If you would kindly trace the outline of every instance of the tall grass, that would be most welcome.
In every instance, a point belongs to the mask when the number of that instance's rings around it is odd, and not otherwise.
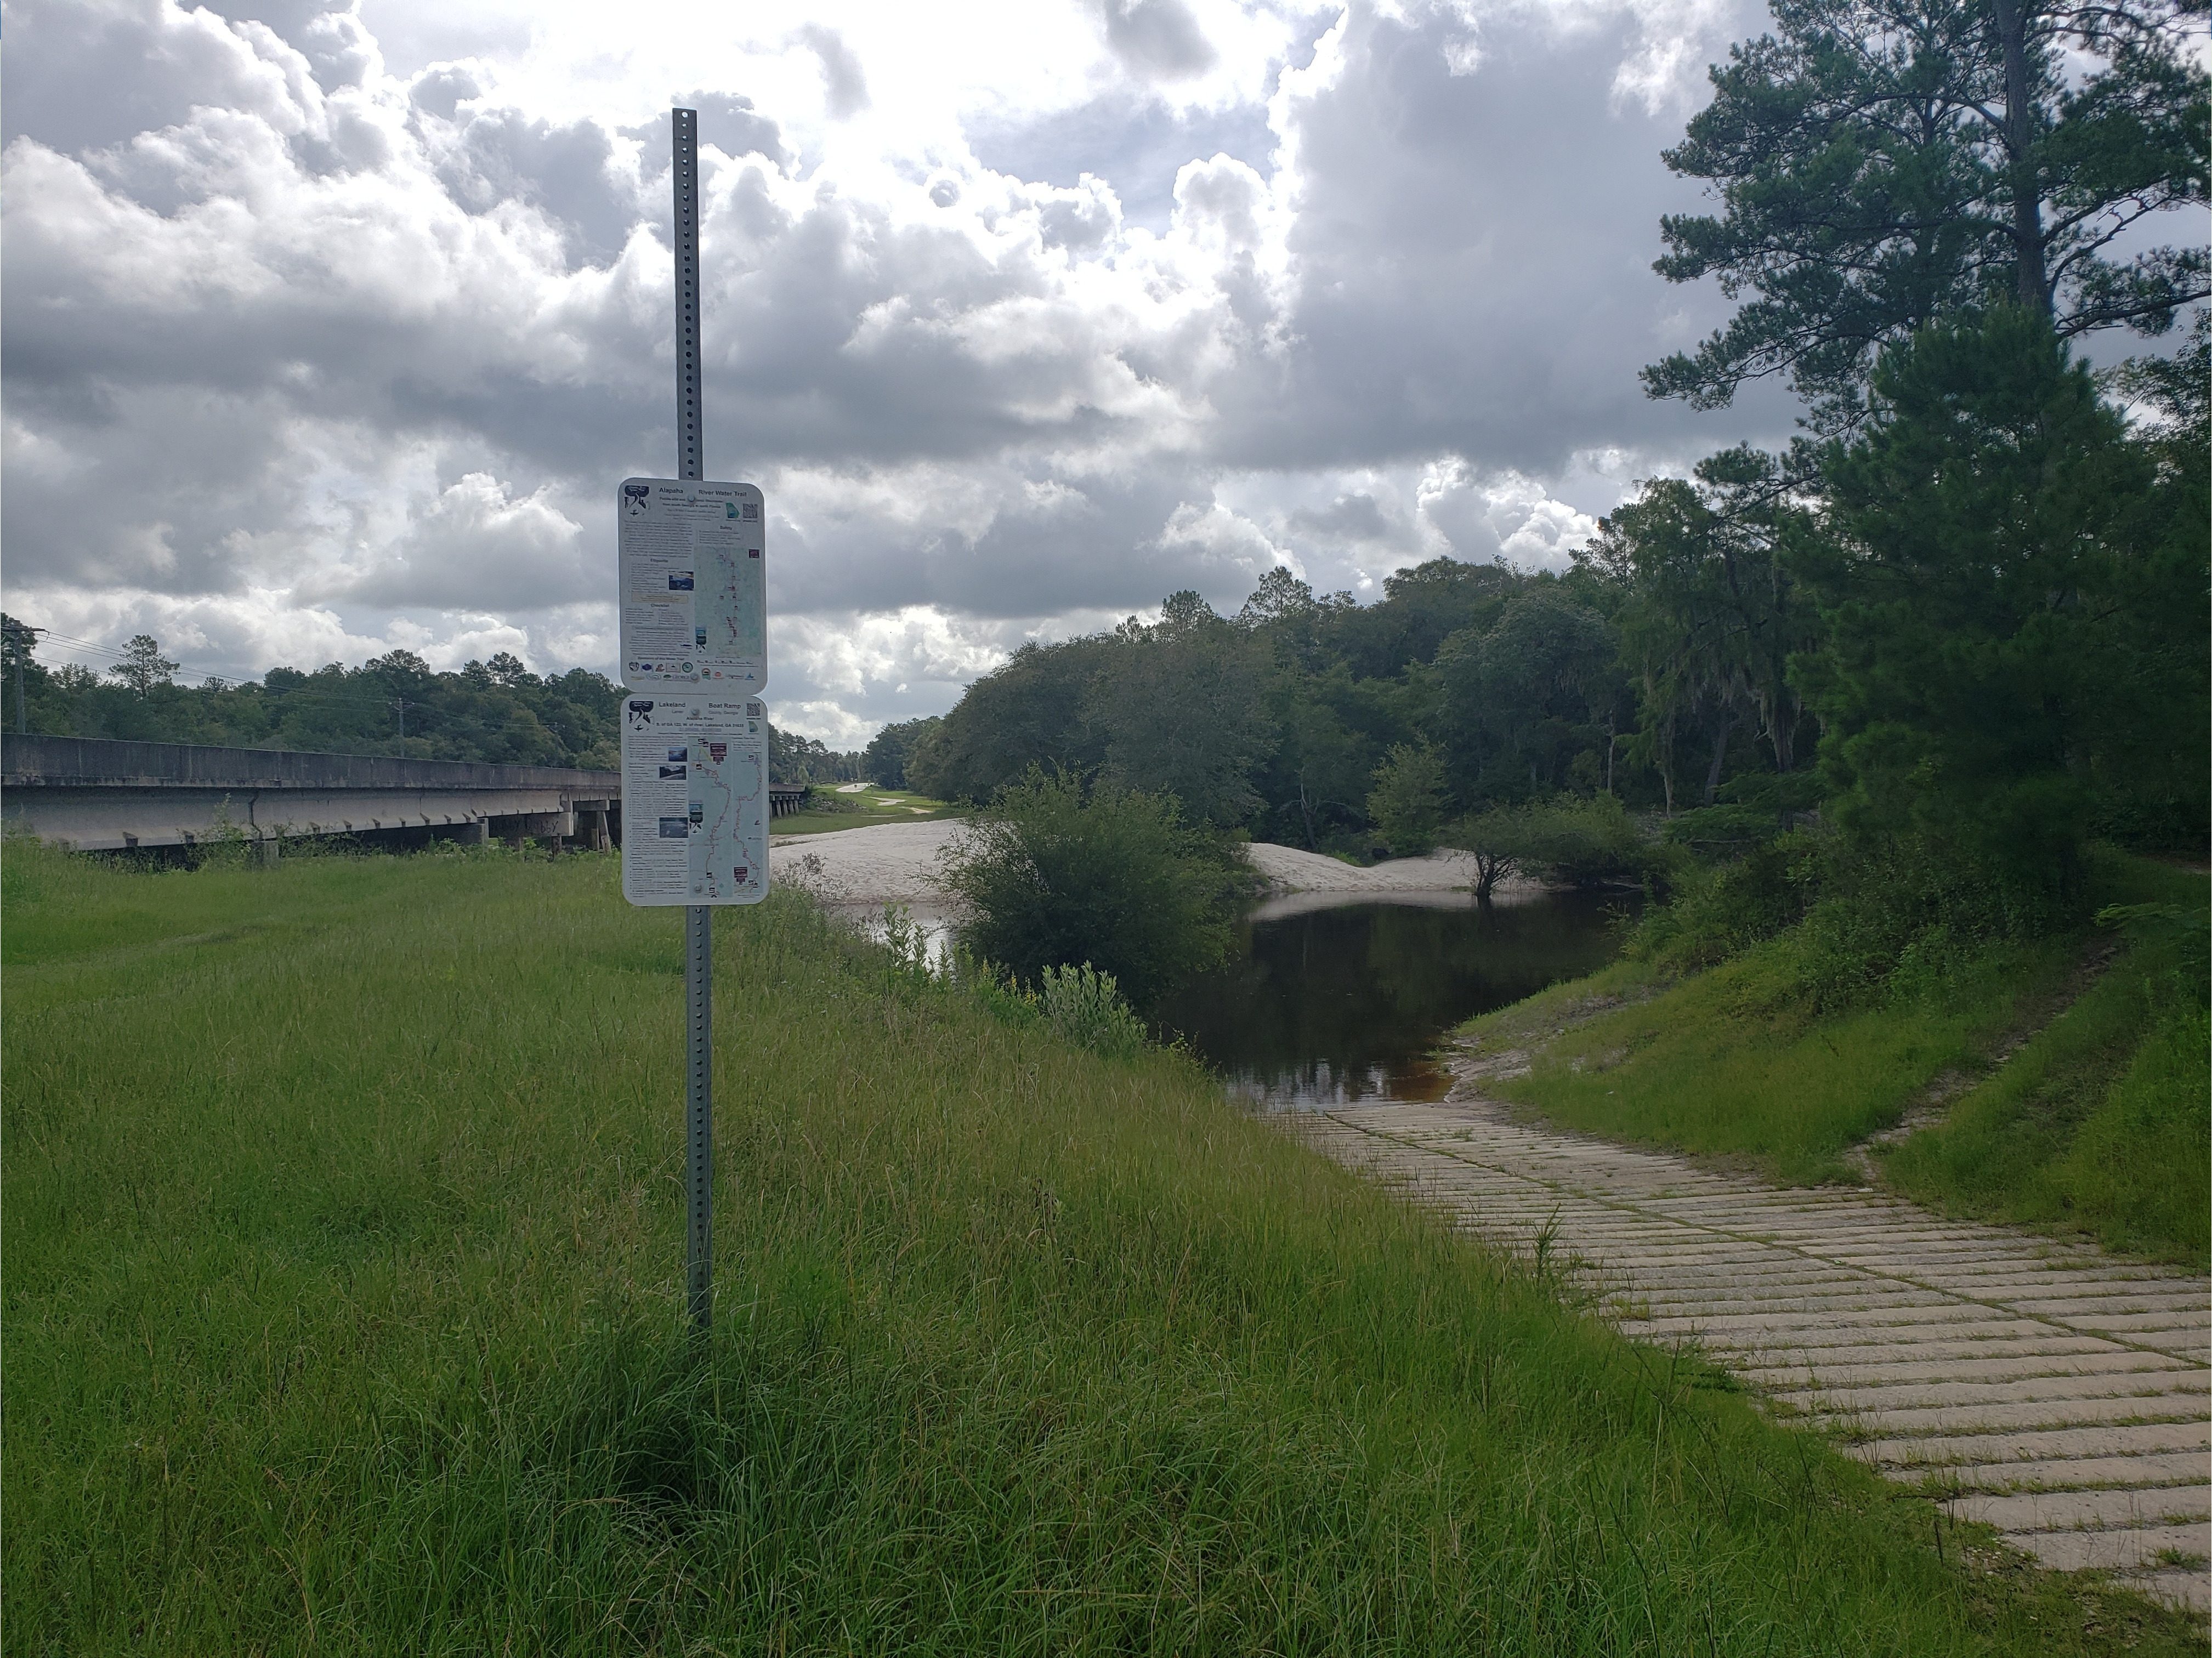
[[[1822,976],[1843,927],[1818,914],[1795,930],[1747,944],[1702,974],[1665,983],[1654,961],[1630,962],[1470,1023],[1470,1032],[1492,1046],[1526,1044],[1534,1054],[1528,1075],[1493,1086],[1553,1121],[1586,1132],[1752,1163],[1772,1179],[1804,1184],[1859,1179],[1844,1153],[1926,1102],[1937,1119],[1877,1156],[1885,1183],[1951,1213],[2097,1233],[2112,1245],[2203,1264],[2212,1219],[2212,1117],[2201,975],[2183,987],[2175,975],[2179,945],[2154,939],[2125,947],[2082,993],[2081,959],[2112,944],[2088,927],[2037,938],[1963,938],[1934,928],[1899,950],[1872,990],[1856,978],[1843,988]],[[2110,895],[2203,912],[2204,878],[2142,859],[2106,859],[2101,871]],[[1578,1023],[1562,1019],[1565,1008],[1627,988],[1651,992]]]
[[[2204,1266],[2212,1248],[2212,1040],[2201,968],[2179,972],[2175,942],[2154,937],[2142,940],[1940,1121],[1908,1137],[1882,1158],[1887,1181],[1927,1203],[1954,1212],[2008,1221],[2081,1228],[2110,1244]]]
[[[623,907],[611,860],[419,856],[143,876],[9,847],[6,878],[4,1625],[7,1652],[1932,1653],[2094,1650],[2080,1605],[2038,1576],[1970,1578],[1937,1558],[1929,1509],[1756,1413],[1698,1364],[1634,1350],[1535,1282],[1240,1114],[1176,1055],[1102,1060],[896,968],[790,895],[717,918],[718,1323],[703,1346],[679,1333],[682,929],[674,914]],[[2185,1625],[2136,1608],[2147,1651],[2192,1649]]]
[[[2064,978],[2068,946],[1997,944],[1935,985],[1837,1014],[1807,1006],[1792,938],[1767,941],[1707,972],[1568,1030],[1543,1046],[1528,1076],[1501,1085],[1503,1092],[1564,1127],[1700,1154],[1749,1160],[1770,1178],[1799,1185],[1856,1178],[1842,1156],[1853,1145],[1893,1124],[1917,1096],[1944,1072],[1978,1068],[2025,998],[2045,995]],[[1474,1022],[1477,1034],[1528,1023],[1534,1008]]]

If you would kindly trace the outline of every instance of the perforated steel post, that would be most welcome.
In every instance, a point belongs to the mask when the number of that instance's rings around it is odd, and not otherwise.
[[[687,1089],[686,1155],[688,1305],[693,1326],[702,1334],[710,1327],[712,1315],[712,1126],[711,907],[686,906]],[[672,110],[676,321],[678,477],[685,480],[703,480],[700,284],[699,275],[696,112],[680,108]]]

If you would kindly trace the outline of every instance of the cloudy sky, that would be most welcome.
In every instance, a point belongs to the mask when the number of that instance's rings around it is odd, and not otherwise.
[[[613,490],[623,477],[673,470],[668,106],[696,106],[704,154],[708,473],[760,483],[769,500],[774,705],[789,727],[854,746],[884,720],[940,711],[1015,645],[1092,629],[1188,586],[1231,610],[1273,563],[1369,599],[1390,571],[1437,555],[1556,567],[1633,483],[1741,440],[1780,440],[1795,411],[1771,394],[1709,415],[1644,398],[1636,368],[1711,331],[1728,310],[1717,293],[1656,278],[1657,216],[1699,200],[1657,160],[1705,95],[1705,66],[1765,21],[1744,0],[1421,0],[1308,8],[1263,0],[1022,0],[697,7],[507,0],[7,0],[4,102],[5,604],[24,619],[94,642],[151,631],[197,676],[359,660],[402,645],[445,668],[506,648],[540,670],[613,669]]]

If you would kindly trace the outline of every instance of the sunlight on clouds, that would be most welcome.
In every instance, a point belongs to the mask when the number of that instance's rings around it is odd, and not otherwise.
[[[827,739],[941,707],[1025,638],[1068,637],[1193,586],[1229,610],[1279,562],[1330,591],[1443,554],[1555,568],[1633,479],[1713,442],[1640,398],[1634,366],[1711,325],[1712,307],[1646,278],[1660,199],[1644,188],[1700,73],[1749,14],[1728,0],[1359,3],[1326,12],[1231,0],[987,0],[960,13],[830,0],[787,14],[376,1],[264,25],[159,0],[23,0],[9,19],[46,72],[10,93],[4,182],[9,607],[106,641],[144,630],[232,675],[412,647],[441,667],[506,648],[544,670],[612,667],[611,482],[665,469],[671,436],[665,107],[680,96],[702,111],[708,468],[769,490],[778,693]],[[1542,149],[1508,156],[1524,103],[1551,124]]]

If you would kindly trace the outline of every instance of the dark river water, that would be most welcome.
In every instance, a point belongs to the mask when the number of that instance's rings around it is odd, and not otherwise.
[[[1413,902],[1312,907],[1319,894],[1265,903],[1241,925],[1231,959],[1179,989],[1166,1003],[1162,1023],[1222,1073],[1231,1090],[1265,1108],[1309,1109],[1376,1098],[1433,1099],[1443,1093],[1449,1078],[1426,1057],[1455,1024],[1607,963],[1618,950],[1613,917],[1639,901],[1635,894],[1555,894],[1481,908],[1465,894],[1403,895]]]

